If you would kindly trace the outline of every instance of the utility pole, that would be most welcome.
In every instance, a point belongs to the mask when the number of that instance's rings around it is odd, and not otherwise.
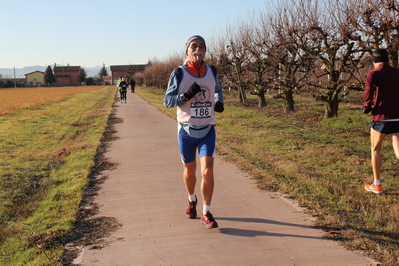
[[[15,66],[14,69],[14,88],[18,87],[16,85],[16,79]]]

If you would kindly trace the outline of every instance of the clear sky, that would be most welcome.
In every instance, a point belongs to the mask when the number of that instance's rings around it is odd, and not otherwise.
[[[253,13],[266,8],[265,0],[203,0],[199,1],[181,0],[115,0],[109,1],[99,0],[1,0],[0,31],[1,35],[0,50],[0,68],[19,68],[36,65],[45,66],[55,64],[88,67],[107,65],[144,64],[154,58],[165,59],[175,54],[184,52],[184,43],[187,38],[196,34],[202,35],[207,40],[215,39],[223,33],[228,25],[232,25],[240,21],[246,21]]]

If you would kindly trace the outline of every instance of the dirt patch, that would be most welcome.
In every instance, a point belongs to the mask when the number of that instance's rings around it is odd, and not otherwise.
[[[106,238],[110,236],[112,232],[117,230],[123,226],[113,217],[97,217],[94,215],[98,214],[98,206],[95,202],[95,198],[103,183],[108,177],[101,173],[105,170],[110,170],[116,168],[117,164],[110,161],[104,156],[112,140],[118,139],[115,135],[116,131],[114,125],[118,123],[122,123],[124,119],[116,118],[114,109],[110,115],[108,121],[107,126],[102,139],[95,158],[95,164],[92,169],[89,178],[89,183],[86,189],[80,206],[78,215],[73,232],[62,241],[65,248],[60,264],[63,265],[77,265],[72,262],[78,257],[82,247],[88,247],[92,249],[102,248],[109,244]],[[44,244],[37,241],[30,241],[34,244]],[[45,236],[41,237],[37,236],[38,240],[45,238]],[[53,241],[52,244],[61,244]],[[51,240],[47,245],[51,244]]]
[[[66,230],[60,229],[61,230],[56,230],[43,233],[39,234],[36,234],[28,236],[26,248],[36,247],[42,250],[43,249],[47,249],[56,247],[61,245],[63,243],[60,243],[59,238],[60,240],[61,236],[66,234]]]

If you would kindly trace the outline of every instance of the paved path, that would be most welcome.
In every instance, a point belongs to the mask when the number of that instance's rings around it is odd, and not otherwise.
[[[107,239],[108,245],[101,249],[93,249],[86,247],[74,263],[82,265],[216,265],[318,265],[376,265],[372,261],[358,253],[347,251],[336,242],[322,238],[323,232],[312,227],[312,218],[304,214],[300,208],[277,193],[260,191],[247,175],[239,170],[232,164],[224,161],[218,156],[215,161],[215,191],[211,210],[219,224],[219,229],[205,229],[198,218],[193,220],[185,218],[186,194],[182,178],[182,167],[178,152],[176,135],[177,125],[173,119],[165,115],[136,95],[128,93],[128,104],[118,104],[116,116],[124,119],[122,123],[116,125],[118,139],[113,141],[106,155],[111,161],[119,163],[118,168],[102,173],[109,177],[102,186],[96,199],[100,207],[98,216],[115,217],[123,226],[115,232]],[[199,212],[202,205],[199,198]]]

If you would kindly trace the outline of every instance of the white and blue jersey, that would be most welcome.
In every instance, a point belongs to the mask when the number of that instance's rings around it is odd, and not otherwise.
[[[197,149],[200,157],[205,156],[214,157],[216,145],[216,134],[214,125],[216,125],[215,114],[215,103],[219,102],[223,103],[223,98],[222,89],[216,75],[211,66],[205,65],[206,68],[205,75],[200,77],[192,75],[185,66],[181,66],[174,71],[171,75],[168,83],[168,87],[164,99],[164,105],[168,108],[177,107],[178,135],[179,150],[183,163],[189,163],[195,160]],[[197,126],[212,125],[211,129],[205,137],[201,138],[196,138],[192,137],[183,129],[182,124],[188,124]],[[186,92],[195,81],[200,87],[202,91],[187,101],[180,100],[180,95]]]
[[[206,65],[207,70],[205,75],[201,77],[197,77],[188,72],[184,65],[180,67],[181,76],[178,75],[176,70],[171,74],[164,100],[165,107],[169,108],[177,106],[177,118],[178,122],[183,124],[186,123],[199,126],[209,124],[216,125],[214,107],[216,102],[223,102],[222,89],[216,75],[214,75],[209,65]],[[182,101],[179,96],[181,94],[187,91],[195,81],[201,88],[201,92],[191,99],[187,101]]]

